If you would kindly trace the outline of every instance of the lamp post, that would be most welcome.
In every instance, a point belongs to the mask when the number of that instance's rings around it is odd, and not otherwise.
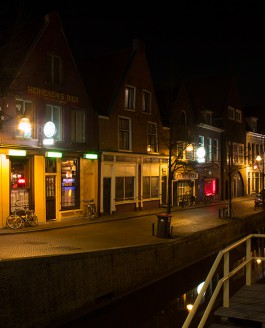
[[[264,191],[264,174],[265,176],[264,171],[264,155],[263,153],[262,158],[259,154],[256,158],[257,166],[262,177],[261,184],[262,182],[262,191],[261,189],[262,197],[262,205],[264,208],[264,200],[265,196]]]

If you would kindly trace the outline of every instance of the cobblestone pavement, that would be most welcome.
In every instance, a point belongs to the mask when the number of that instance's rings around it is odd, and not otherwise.
[[[173,208],[171,212],[172,216],[170,222],[173,235],[169,238],[158,238],[156,234],[157,232],[157,214],[164,213],[166,209],[162,208],[154,210],[101,216],[93,221],[83,218],[77,218],[65,220],[62,222],[51,222],[40,225],[36,227],[25,227],[15,230],[6,228],[0,229],[0,238],[1,242],[0,255],[0,260],[4,260],[29,257],[59,255],[92,251],[100,251],[112,248],[118,248],[169,242],[176,239],[180,241],[188,235],[220,225],[229,223],[230,220],[223,219],[220,215],[224,206],[224,202],[218,202],[205,206],[201,205],[187,208]],[[244,218],[256,213],[253,204],[253,197],[245,197],[232,202],[235,218]]]

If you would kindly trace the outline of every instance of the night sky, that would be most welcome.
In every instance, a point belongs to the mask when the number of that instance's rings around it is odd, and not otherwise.
[[[165,65],[170,61],[174,61],[178,75],[192,76],[231,73],[236,74],[242,94],[242,103],[247,106],[265,105],[265,12],[261,2],[251,1],[190,1],[160,2],[156,4],[152,2],[127,2],[122,5],[118,1],[93,3],[89,1],[64,1],[58,0],[48,1],[19,1],[11,0],[6,4],[0,4],[0,30],[13,19],[26,19],[30,20],[55,10],[59,12],[63,22],[64,30],[75,58],[85,58],[89,55],[123,47],[131,46],[133,38],[141,38],[145,43],[151,68],[156,76],[164,71]]]

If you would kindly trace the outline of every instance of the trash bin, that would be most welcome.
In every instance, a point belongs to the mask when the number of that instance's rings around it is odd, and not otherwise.
[[[157,214],[157,237],[160,238],[169,238],[171,234],[170,232],[171,226],[171,217],[173,216],[165,213],[159,213],[161,214]]]

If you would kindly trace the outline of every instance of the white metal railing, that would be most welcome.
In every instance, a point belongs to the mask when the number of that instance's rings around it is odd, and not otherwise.
[[[265,260],[265,257],[256,257],[252,256],[251,245],[253,238],[265,238],[265,234],[251,234],[238,241],[226,248],[220,251],[217,256],[199,293],[194,303],[192,308],[187,317],[182,327],[183,328],[188,328],[190,325],[202,300],[205,293],[210,284],[215,273],[222,259],[223,259],[223,276],[218,282],[215,288],[202,317],[198,326],[198,328],[203,328],[213,308],[214,304],[221,289],[223,286],[223,307],[229,307],[229,292],[230,278],[234,276],[237,272],[244,268],[246,269],[246,285],[251,286],[252,261],[259,259],[263,261]],[[230,252],[240,246],[245,243],[245,260],[238,265],[237,267],[230,271],[229,264],[229,258]]]

